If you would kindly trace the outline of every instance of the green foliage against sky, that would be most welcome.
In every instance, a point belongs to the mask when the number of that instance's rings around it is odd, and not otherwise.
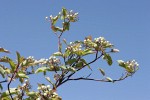
[[[53,31],[56,36],[58,40],[58,51],[57,51],[50,56],[49,59],[42,58],[38,60],[31,56],[30,56],[26,58],[23,56],[18,52],[16,52],[16,59],[14,60],[9,57],[9,55],[0,57],[0,72],[1,76],[3,79],[0,83],[0,89],[3,90],[3,87],[4,83],[7,84],[7,88],[5,92],[0,92],[0,98],[3,100],[19,100],[23,99],[28,100],[62,100],[62,98],[58,96],[57,92],[57,88],[69,81],[86,80],[105,82],[110,82],[114,83],[114,82],[123,80],[130,76],[132,76],[138,69],[138,63],[134,60],[130,60],[128,61],[118,60],[119,67],[120,66],[125,69],[125,71],[122,76],[121,74],[119,79],[111,79],[113,78],[107,76],[103,68],[98,68],[96,69],[100,72],[103,77],[102,79],[97,79],[91,76],[95,67],[91,67],[91,64],[94,63],[99,60],[102,60],[108,64],[108,66],[112,66],[113,60],[111,56],[112,53],[117,53],[120,51],[119,50],[115,48],[115,46],[104,38],[105,37],[92,38],[92,36],[88,36],[82,41],[76,41],[68,43],[67,40],[61,38],[65,32],[70,30],[70,25],[75,22],[79,20],[78,13],[76,12],[70,11],[65,8],[61,8],[63,9],[55,16],[46,17],[46,20],[50,23],[52,31]],[[41,82],[42,83],[38,83],[37,82],[38,86],[36,91],[31,89],[31,86],[35,84],[30,84],[30,80],[29,76],[35,74],[38,78],[39,73],[44,73],[42,74],[49,83],[48,85],[45,84]],[[86,69],[86,68],[90,70],[90,72],[87,76],[83,76],[73,77],[80,71]],[[19,80],[20,83],[15,86],[17,87],[10,87],[10,84],[16,80]],[[9,53],[11,52],[1,47],[0,48],[0,53]],[[94,59],[89,59],[92,61],[87,61],[86,56],[87,56],[90,55],[94,56]],[[52,73],[53,75],[53,79],[52,77],[47,75],[47,73]],[[58,22],[62,22],[62,26],[57,26]]]

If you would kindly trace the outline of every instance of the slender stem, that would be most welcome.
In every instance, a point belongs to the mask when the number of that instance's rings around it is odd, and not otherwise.
[[[72,78],[68,79],[68,81],[73,80],[88,80],[95,81],[108,82],[113,82],[120,81],[125,79],[130,75],[127,74],[122,77],[121,75],[121,78],[114,80],[111,81],[106,79],[100,79],[88,78],[89,77],[83,78],[85,77],[76,78],[72,79],[74,78],[70,79]]]
[[[0,85],[2,83],[8,82],[8,80],[3,80],[5,81],[0,81]]]
[[[11,94],[10,89],[10,85],[13,79],[16,75],[17,71],[18,73],[19,64],[18,62],[16,69],[12,75],[12,76],[7,86],[9,93],[10,96],[12,100],[14,100]]]

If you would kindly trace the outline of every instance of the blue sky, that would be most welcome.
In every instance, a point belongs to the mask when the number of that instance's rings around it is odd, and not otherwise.
[[[140,65],[140,68],[137,73],[133,76],[123,81],[114,83],[107,83],[84,81],[75,81],[62,85],[58,90],[59,95],[65,100],[124,100],[148,100],[150,97],[149,93],[150,91],[150,82],[149,77],[150,69],[149,65],[150,49],[149,45],[150,41],[150,5],[149,7],[150,1],[148,0],[62,0],[59,1],[57,0],[8,0],[3,0],[0,4],[0,46],[6,48],[12,52],[10,56],[15,59],[15,51],[19,51],[23,55],[26,57],[33,55],[36,59],[43,58],[49,58],[49,56],[57,50],[57,39],[53,33],[50,29],[49,23],[45,21],[45,17],[51,15],[56,15],[60,11],[62,7],[79,12],[79,20],[77,23],[73,23],[69,32],[65,33],[63,37],[68,41],[83,40],[85,36],[91,35],[95,38],[96,37],[103,36],[112,43],[120,50],[120,53],[111,55],[114,57],[114,63],[112,67],[107,66],[105,61],[101,61],[94,64],[92,66],[97,66],[102,67],[108,72],[108,76],[112,76],[115,78],[119,77],[123,71],[117,64],[115,60],[119,59],[126,60],[132,59],[136,59]],[[35,84],[36,80],[44,81],[41,77],[37,77],[33,76],[31,82]],[[96,72],[95,78],[101,75]],[[82,74],[86,73],[86,69]]]

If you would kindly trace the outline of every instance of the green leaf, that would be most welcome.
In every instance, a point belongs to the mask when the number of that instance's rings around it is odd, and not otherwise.
[[[3,90],[3,87],[0,83],[0,89]]]
[[[9,63],[12,70],[14,71],[16,67],[16,64],[12,61],[13,60],[8,57],[4,56],[5,57],[0,58],[0,62],[2,62]]]
[[[70,23],[68,22],[64,22],[63,25],[64,30],[69,30],[70,26]]]
[[[47,67],[41,67],[39,68],[34,72],[37,73],[43,72],[47,70]]]
[[[91,66],[90,68],[90,64],[89,66],[88,64],[84,59],[80,59],[83,63],[87,65],[90,70],[92,71]]]
[[[111,66],[113,62],[111,56],[110,55],[105,53],[103,59],[107,61],[108,65]]]
[[[80,69],[83,67],[84,63],[85,62],[80,61],[76,64],[75,68]]]
[[[123,60],[118,60],[117,62],[120,64],[118,65],[126,69],[127,66]]]
[[[67,67],[63,65],[59,67],[62,69],[65,70],[67,69]]]
[[[71,65],[75,62],[76,62],[76,58],[72,58],[74,59],[68,59],[68,62],[67,60],[66,64]]]
[[[73,67],[68,67],[67,70],[72,72],[76,72],[76,69]]]
[[[2,100],[10,100],[12,99],[8,96],[6,97],[4,97],[0,98]]]
[[[96,53],[90,49],[85,49],[83,52],[84,57],[86,55]]]
[[[27,95],[31,97],[33,97],[37,96],[37,93],[33,91],[29,92],[27,92]]]
[[[11,53],[9,51],[1,47],[0,48],[0,52]]]
[[[64,57],[68,57],[72,52],[71,51],[67,49],[64,54]]]
[[[50,100],[62,100],[60,97],[56,96],[57,97],[54,97]]]
[[[24,58],[23,56],[22,58],[19,52],[16,52],[17,56],[17,59],[19,64],[23,62]]]
[[[59,17],[60,16],[56,16],[50,19],[52,20],[52,25],[55,25]]]
[[[21,72],[20,72],[16,74],[19,76],[17,77],[22,78],[29,78],[27,75]]]
[[[104,77],[105,75],[105,73],[103,69],[99,68],[99,70]]]
[[[110,77],[106,77],[106,80],[110,81],[108,82],[113,82],[113,81]]]
[[[67,16],[67,10],[64,8],[62,8],[62,12],[63,16],[61,18],[62,20],[66,18]]]
[[[52,55],[55,56],[62,56],[64,55],[60,52],[56,52]]]
[[[9,91],[7,89],[6,91],[2,93],[1,98],[3,98],[9,96]],[[17,94],[17,89],[15,88],[10,88],[10,92],[13,96],[13,94]]]
[[[5,71],[0,65],[0,73],[4,79],[5,76]]]
[[[16,52],[18,61],[19,64],[20,62],[21,58],[20,60],[21,57],[19,53],[20,52]]]
[[[19,78],[19,80],[22,84],[24,82],[24,78]]]

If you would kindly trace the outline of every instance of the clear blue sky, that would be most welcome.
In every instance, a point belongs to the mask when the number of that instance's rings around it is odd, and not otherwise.
[[[15,51],[19,51],[23,55],[26,57],[33,55],[36,59],[43,58],[47,58],[53,53],[57,50],[57,42],[56,38],[53,34],[49,27],[49,23],[45,21],[45,16],[48,16],[52,14],[56,15],[60,11],[62,7],[79,12],[79,20],[77,23],[73,23],[70,31],[66,33],[63,37],[70,42],[76,40],[83,40],[85,36],[91,35],[94,37],[104,36],[108,40],[112,42],[121,52],[117,54],[113,54],[114,59],[114,63],[112,67],[106,66],[105,60],[103,63],[101,61],[96,63],[91,66],[103,67],[108,73],[107,75],[116,78],[120,76],[124,69],[119,68],[115,60],[120,59],[127,60],[131,59],[135,59],[140,63],[140,68],[138,72],[133,76],[123,81],[115,83],[105,83],[85,81],[76,81],[70,82],[64,85],[58,89],[59,96],[62,96],[63,100],[148,100],[150,97],[150,68],[149,64],[150,52],[149,54],[150,48],[150,1],[148,0],[2,0],[0,3],[0,46],[5,48],[11,51],[13,53],[9,56],[15,57]],[[36,79],[41,81],[45,81],[39,77],[33,76],[31,82],[36,84]],[[95,77],[102,77],[96,71]],[[86,75],[83,70],[82,74]]]

